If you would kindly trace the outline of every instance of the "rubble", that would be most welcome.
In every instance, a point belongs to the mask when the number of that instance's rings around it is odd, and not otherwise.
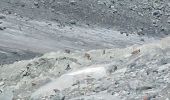
[[[170,40],[169,36],[170,27],[169,23],[170,9],[170,4],[168,0],[85,0],[13,0],[7,1],[3,0],[0,4],[0,31],[0,100],[170,100]]]
[[[115,100],[131,100],[133,99],[150,100],[154,99],[159,100],[163,97],[168,98],[162,91],[169,91],[169,88],[164,88],[170,84],[169,75],[169,51],[168,44],[166,45],[166,38],[160,42],[151,44],[147,44],[137,47],[141,50],[139,54],[135,55],[125,56],[130,54],[134,47],[131,47],[117,50],[111,49],[104,49],[105,53],[103,55],[103,50],[96,50],[88,51],[88,53],[75,52],[69,53],[61,52],[57,54],[54,53],[50,54],[50,53],[38,58],[31,60],[18,62],[10,65],[6,65],[1,68],[0,78],[2,79],[6,78],[1,84],[5,85],[4,89],[7,87],[13,87],[14,95],[13,93],[15,99],[27,99],[31,97],[34,100],[38,100],[42,99],[51,100],[55,99],[60,100],[75,100],[79,99],[96,100],[101,100],[97,97],[103,98],[105,100],[113,100],[109,98],[118,98]],[[116,55],[112,58],[109,57],[114,54],[119,54],[121,51],[125,53],[120,56],[116,56]],[[88,55],[94,59],[89,60],[83,56],[89,57]],[[0,93],[0,98],[2,97]],[[163,46],[162,43],[165,43]],[[10,75],[7,73],[11,73]]]

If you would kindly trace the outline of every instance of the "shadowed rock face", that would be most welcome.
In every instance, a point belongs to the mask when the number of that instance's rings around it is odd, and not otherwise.
[[[3,66],[5,64],[9,64],[13,63],[17,61],[23,60],[27,60],[33,58],[37,56],[38,56],[42,55],[40,53],[30,52],[32,51],[20,50],[16,50],[9,48],[0,47],[0,65]]]
[[[84,23],[89,25],[94,24],[96,24],[102,26],[115,27],[123,32],[134,33],[141,35],[143,34],[147,34],[153,36],[163,36],[169,34],[168,32],[170,28],[170,7],[169,0],[139,0],[141,1],[135,0],[28,0],[30,1],[24,0],[1,0],[0,9],[0,11],[6,13],[10,14],[11,13],[15,13],[20,16],[24,16],[32,18],[41,20],[44,19],[57,21],[63,25],[66,24],[75,24],[79,23],[80,24]]]

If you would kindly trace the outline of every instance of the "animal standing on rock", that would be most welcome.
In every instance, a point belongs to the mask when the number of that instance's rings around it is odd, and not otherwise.
[[[137,50],[132,50],[134,51],[130,54],[134,55],[138,54],[142,51],[139,49],[135,49]]]
[[[86,53],[85,53],[84,57],[88,59],[89,60],[91,60],[91,58],[90,54]]]

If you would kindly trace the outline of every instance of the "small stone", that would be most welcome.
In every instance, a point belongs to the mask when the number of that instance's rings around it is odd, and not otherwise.
[[[0,16],[0,19],[5,19],[7,17],[3,16]]]
[[[106,52],[104,49],[102,54],[104,54],[102,55],[106,54]]]
[[[114,66],[109,66],[107,70],[108,74],[110,74],[114,72],[118,69],[116,65],[112,65]]]
[[[120,34],[123,34],[125,32],[120,32]]]
[[[34,7],[35,5],[38,9],[39,7],[39,3],[38,2],[34,2]]]
[[[70,54],[71,51],[68,49],[66,49],[65,52],[66,53]]]
[[[166,29],[165,28],[161,28],[160,32],[161,30],[163,33]]]
[[[141,39],[139,40],[144,42],[146,40],[143,39]]]
[[[137,88],[135,89],[137,90],[141,90],[139,91],[143,90],[141,91],[145,90],[148,90],[154,88],[150,86],[142,86]]]
[[[64,70],[68,70],[67,71],[71,69],[70,65],[68,64],[66,69]]]
[[[26,67],[31,66],[33,65],[30,63],[26,65],[28,66]]]
[[[12,14],[12,12],[10,11],[5,12],[8,14]]]
[[[35,84],[33,81],[32,86],[36,86],[36,82]]]
[[[5,83],[6,82],[0,82],[0,86],[3,86]]]
[[[71,0],[70,3],[72,5],[76,5],[77,2],[75,0]]]
[[[21,7],[25,7],[25,4],[22,4]]]
[[[117,8],[116,10],[114,6],[110,6],[109,8],[111,8],[114,14],[115,13],[117,12]]]
[[[3,90],[0,89],[0,94],[3,93]]]
[[[127,32],[123,31],[119,32],[122,34],[127,34]]]
[[[76,21],[72,20],[71,19],[70,24],[75,25],[76,23]]]
[[[153,12],[153,16],[160,17],[162,15],[161,12],[162,11],[157,10]]]
[[[166,21],[168,22],[166,23],[170,24],[170,19]]]
[[[60,90],[56,89],[54,89],[55,94],[56,93],[60,92]]]
[[[0,27],[0,30],[5,30],[7,28],[5,27]]]
[[[38,2],[34,2],[34,5],[37,6],[38,6]]]

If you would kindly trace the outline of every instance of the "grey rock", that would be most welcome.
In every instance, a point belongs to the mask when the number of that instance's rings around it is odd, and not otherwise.
[[[7,17],[0,15],[0,19],[5,19]]]

